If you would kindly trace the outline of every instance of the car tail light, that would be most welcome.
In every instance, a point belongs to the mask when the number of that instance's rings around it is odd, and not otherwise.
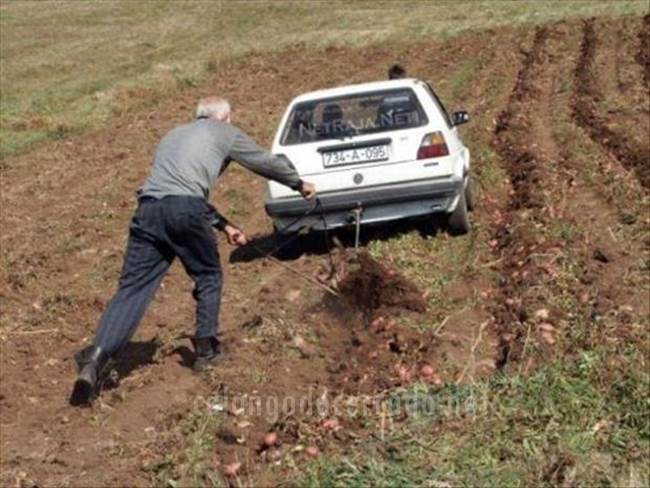
[[[432,133],[431,133],[424,136],[417,154],[417,159],[425,159],[450,155],[449,151],[442,132],[437,131]]]

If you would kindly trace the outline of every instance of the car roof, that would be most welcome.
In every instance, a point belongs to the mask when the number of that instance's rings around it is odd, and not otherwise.
[[[355,84],[347,85],[333,88],[318,90],[301,94],[292,101],[296,103],[312,100],[326,98],[335,97],[343,95],[385,90],[399,88],[411,88],[423,83],[419,80],[414,78],[404,78],[402,79],[388,80]]]

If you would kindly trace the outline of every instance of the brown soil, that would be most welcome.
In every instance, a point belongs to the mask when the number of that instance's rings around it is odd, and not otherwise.
[[[598,21],[596,31],[600,43],[613,40],[616,49],[597,49],[592,67],[598,71],[594,81],[594,86],[601,97],[595,106],[598,111],[598,117],[604,121],[611,130],[626,134],[630,144],[640,148],[648,148],[648,135],[650,131],[650,92],[643,67],[638,63],[638,56],[634,56],[641,48],[639,36],[643,31],[643,27],[637,18],[626,18],[616,22],[603,20]],[[645,150],[650,154],[650,149]]]
[[[168,470],[178,478],[189,461],[186,448],[196,413],[228,407],[208,429],[215,441],[214,456],[207,461],[217,473],[229,462],[242,462],[242,476],[253,485],[275,484],[296,472],[272,464],[299,444],[317,446],[324,454],[352,451],[372,437],[361,416],[277,408],[276,415],[232,407],[244,398],[301,400],[310,396],[351,405],[375,405],[396,388],[420,379],[423,365],[436,371],[429,387],[472,380],[492,374],[497,367],[530,369],[548,359],[607,341],[626,342],[647,318],[647,281],[639,262],[648,257],[643,235],[632,232],[634,225],[620,223],[629,199],[642,199],[648,193],[619,164],[635,169],[638,155],[630,142],[619,138],[618,150],[602,140],[589,77],[608,78],[592,64],[594,56],[610,55],[611,46],[594,40],[593,21],[579,23],[546,25],[532,33],[502,29],[445,42],[308,52],[302,45],[280,54],[252,56],[223,67],[207,85],[152,104],[136,113],[120,113],[111,126],[89,135],[52,144],[5,163],[2,173],[0,308],[0,397],[1,439],[0,484],[10,486],[147,486],[158,483],[157,473]],[[151,149],[165,132],[188,117],[197,98],[217,90],[232,100],[238,124],[262,141],[269,141],[284,107],[294,94],[319,87],[380,78],[395,59],[405,60],[410,71],[432,82],[450,108],[466,108],[474,117],[463,133],[467,146],[493,146],[507,179],[479,189],[478,207],[473,213],[478,257],[444,289],[455,308],[441,321],[417,286],[407,280],[392,258],[379,264],[362,251],[358,262],[344,255],[338,262],[347,264],[337,283],[347,300],[338,299],[264,259],[240,259],[223,244],[221,249],[226,281],[220,328],[227,355],[217,369],[199,377],[188,369],[193,318],[192,285],[179,266],[173,266],[120,367],[120,384],[104,391],[91,409],[73,409],[67,402],[74,371],[72,353],[88,342],[119,274],[125,234],[134,205],[132,193],[147,173]],[[268,240],[271,227],[263,212],[263,181],[235,167],[228,170],[214,200],[260,241]],[[331,266],[327,254],[308,254],[286,264],[314,278]],[[489,151],[474,151],[473,164],[477,174],[489,170]],[[261,449],[262,436],[271,429],[280,435],[277,448]],[[459,88],[459,66],[476,60],[468,81]],[[555,131],[558,121],[587,128],[585,133]],[[562,86],[563,74],[575,69],[575,88]],[[424,255],[420,273],[435,273],[434,264]],[[590,157],[579,162],[573,148],[580,145]],[[557,304],[564,299],[576,304],[571,314]],[[578,270],[568,278],[568,262],[577,262]],[[577,329],[587,318],[599,327]],[[627,23],[616,21],[610,27],[619,33]],[[186,472],[179,483],[193,484]],[[573,230],[565,235],[556,230],[563,226]],[[598,88],[606,99],[611,89]]]

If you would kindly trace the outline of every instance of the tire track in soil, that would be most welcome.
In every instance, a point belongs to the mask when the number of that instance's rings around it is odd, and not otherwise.
[[[650,169],[648,148],[637,145],[624,133],[610,129],[606,123],[599,116],[595,105],[604,99],[594,82],[596,74],[594,67],[595,54],[599,44],[595,28],[595,18],[584,20],[582,32],[583,36],[579,59],[574,74],[576,89],[573,111],[574,119],[589,135],[593,141],[599,144],[616,158],[625,168],[634,173],[641,185],[647,189],[650,188]]]

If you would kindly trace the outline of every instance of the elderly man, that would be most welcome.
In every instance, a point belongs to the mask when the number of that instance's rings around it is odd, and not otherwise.
[[[292,164],[284,157],[274,155],[258,146],[250,137],[230,123],[231,117],[228,101],[215,97],[210,97],[199,101],[195,120],[172,130],[162,139],[156,150],[150,175],[138,192],[138,207],[130,225],[127,249],[118,289],[101,317],[93,344],[75,355],[80,371],[72,392],[71,402],[78,405],[89,402],[96,391],[97,380],[111,358],[124,348],[134,333],[148,305],[175,257],[179,258],[195,285],[193,296],[196,301],[195,370],[202,370],[219,356],[219,343],[216,336],[222,286],[222,274],[213,227],[223,231],[231,245],[242,245],[248,242],[243,232],[216,211],[208,202],[214,183],[230,160],[234,160],[255,173],[283,184],[301,193],[306,200],[315,197],[314,186],[301,180]]]

